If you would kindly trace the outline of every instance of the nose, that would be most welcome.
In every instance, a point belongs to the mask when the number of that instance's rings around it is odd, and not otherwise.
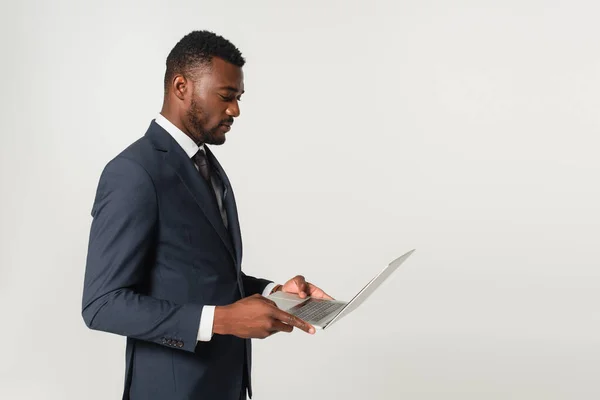
[[[237,100],[234,100],[234,101],[230,103],[226,111],[227,115],[228,115],[235,118],[239,116],[240,114],[240,110],[239,105]]]

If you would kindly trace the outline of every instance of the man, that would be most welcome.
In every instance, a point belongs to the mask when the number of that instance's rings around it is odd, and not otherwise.
[[[235,118],[240,115],[239,102],[244,90],[242,67],[245,62],[238,49],[223,37],[204,31],[195,31],[185,36],[171,51],[166,62],[164,103],[160,114],[151,123],[145,135],[108,163],[101,176],[92,210],[93,222],[91,228],[83,295],[83,318],[89,328],[127,336],[125,385],[123,398],[135,400],[213,399],[240,400],[252,395],[250,378],[251,362],[251,338],[265,338],[276,332],[291,332],[294,326],[312,334],[315,328],[280,309],[263,296],[278,290],[308,296],[331,299],[323,291],[297,275],[282,286],[241,273],[242,244],[234,194],[226,174],[207,146],[223,144]]]

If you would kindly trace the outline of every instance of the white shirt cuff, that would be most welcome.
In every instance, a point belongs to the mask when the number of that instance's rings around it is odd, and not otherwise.
[[[272,282],[273,283],[268,284],[263,291],[262,295],[263,297],[267,297],[270,293],[272,289],[276,286],[276,284]]]
[[[203,306],[197,340],[200,341],[207,342],[211,340],[213,335],[213,326],[214,320],[215,306],[207,306]]]

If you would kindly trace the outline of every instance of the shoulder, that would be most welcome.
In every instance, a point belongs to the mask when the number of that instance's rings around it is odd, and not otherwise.
[[[98,185],[93,208],[92,209],[92,216],[97,217],[99,211],[104,209],[109,210],[120,210],[120,212],[127,210],[134,212],[141,212],[144,210],[153,210],[156,206],[157,202],[155,185],[150,175],[144,166],[138,160],[126,153],[122,153],[110,160],[103,170]]]
[[[120,171],[124,173],[139,174],[143,172],[150,177],[154,175],[155,170],[161,163],[164,153],[155,149],[150,140],[145,136],[135,141],[122,151],[106,165],[105,170],[116,172]]]
[[[109,161],[103,170],[100,178],[99,189],[120,187],[122,190],[131,191],[143,191],[154,190],[154,186],[151,171],[152,166],[156,164],[155,156],[156,151],[144,136],[133,143],[115,157]]]

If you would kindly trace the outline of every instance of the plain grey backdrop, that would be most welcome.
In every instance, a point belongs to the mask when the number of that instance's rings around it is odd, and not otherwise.
[[[391,259],[415,247],[418,251],[364,306],[332,328],[313,337],[297,332],[255,342],[254,371],[255,399],[552,399],[596,399],[600,397],[600,267],[600,138],[599,3],[592,1],[314,1],[30,1],[3,2],[0,23],[2,48],[1,79],[0,334],[0,399],[118,399],[123,385],[125,338],[87,330],[79,313],[91,208],[99,175],[106,162],[143,134],[161,106],[165,57],[177,41],[190,30],[210,29],[233,41],[247,58],[242,114],[222,147],[213,148],[230,176],[237,196],[245,248],[245,272],[281,282],[300,272],[339,299],[348,299]]]

